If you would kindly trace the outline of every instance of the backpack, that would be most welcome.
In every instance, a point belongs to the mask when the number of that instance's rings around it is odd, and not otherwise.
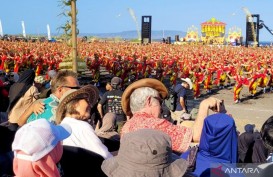
[[[164,103],[166,107],[169,107],[167,108],[171,111],[175,111],[177,102],[178,95],[177,97],[178,93],[183,89],[181,88],[177,91],[179,92],[175,92],[173,88],[172,88],[170,89],[169,89],[167,98],[165,98]]]

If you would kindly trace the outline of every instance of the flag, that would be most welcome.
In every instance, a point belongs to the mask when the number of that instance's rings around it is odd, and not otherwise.
[[[3,32],[1,20],[0,21],[0,36],[4,37],[3,36]]]
[[[51,40],[50,27],[48,23],[47,26],[47,30],[48,36],[48,40]]]
[[[23,33],[24,38],[26,38],[26,34],[24,21],[20,22],[22,23],[22,27]]]

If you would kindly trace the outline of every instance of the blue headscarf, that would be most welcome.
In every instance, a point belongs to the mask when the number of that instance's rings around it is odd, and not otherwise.
[[[227,163],[237,163],[237,135],[235,123],[233,118],[226,114],[221,113],[217,113],[209,116],[204,120],[204,125],[202,131],[196,162],[196,168],[192,174],[199,176],[205,171],[211,168],[212,164]],[[184,158],[183,155],[180,157]]]
[[[209,116],[205,119],[204,124],[202,131],[199,147],[199,154],[207,158],[212,161],[217,160],[217,162],[232,163],[236,163],[237,161],[237,141],[238,135],[237,135],[235,123],[233,118],[226,114],[220,113],[216,114],[214,114]]]

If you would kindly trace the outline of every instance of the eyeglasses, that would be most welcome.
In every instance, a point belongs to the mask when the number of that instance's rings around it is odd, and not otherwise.
[[[80,89],[82,87],[78,86],[73,86],[75,87],[71,86],[60,86],[63,87],[73,89]]]
[[[155,99],[159,101],[159,102],[161,106],[164,100],[162,98],[158,97],[152,97]]]
[[[14,77],[14,75],[8,75],[8,77]]]

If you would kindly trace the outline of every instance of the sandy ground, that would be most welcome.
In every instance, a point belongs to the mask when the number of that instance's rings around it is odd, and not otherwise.
[[[193,93],[191,90],[188,94],[188,99],[189,111],[193,108],[198,108],[201,101],[209,96],[213,96],[220,99],[224,100],[225,107],[228,112],[227,113],[231,114],[235,120],[236,125],[239,132],[244,132],[244,126],[247,124],[255,124],[255,129],[259,131],[263,123],[271,116],[273,116],[273,91],[272,93],[268,89],[266,93],[263,93],[261,88],[256,89],[258,90],[257,95],[252,98],[248,91],[248,87],[243,87],[240,96],[242,102],[235,104],[233,100],[233,85],[232,87],[221,89],[213,88],[212,93],[208,94],[203,90],[201,90],[202,96],[196,100],[193,99]],[[168,88],[168,78],[164,78],[166,79],[164,83],[165,83]],[[210,114],[214,114],[211,111]]]
[[[232,115],[235,120],[236,125],[239,132],[244,132],[244,126],[247,124],[255,124],[255,129],[259,131],[263,123],[271,116],[273,116],[273,92],[268,91],[264,94],[261,89],[258,89],[259,93],[255,96],[251,97],[246,87],[244,87],[240,94],[242,102],[235,104],[233,100],[233,87],[229,87],[231,88],[218,90],[213,88],[213,93],[209,94],[203,93],[200,99],[193,101],[189,96],[189,105],[192,107],[198,107],[201,100],[209,96],[213,96],[220,99],[224,99],[225,106],[228,113]],[[214,114],[211,111],[210,114]]]

